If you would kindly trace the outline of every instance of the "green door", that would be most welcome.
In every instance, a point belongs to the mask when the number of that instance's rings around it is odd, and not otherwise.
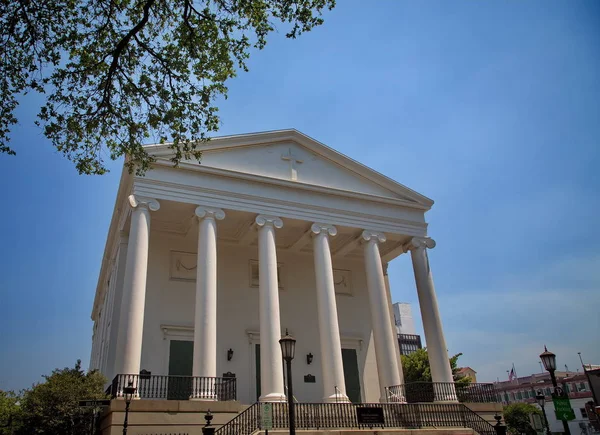
[[[260,356],[260,344],[255,344],[255,355],[256,377],[256,400],[258,401],[261,394],[261,377]]]
[[[169,374],[167,399],[172,400],[188,400],[192,391],[192,382],[193,352],[193,341],[170,340],[169,367]]]
[[[357,354],[355,349],[342,349],[342,355],[346,393],[348,397],[353,403],[361,403],[361,394],[359,372]]]

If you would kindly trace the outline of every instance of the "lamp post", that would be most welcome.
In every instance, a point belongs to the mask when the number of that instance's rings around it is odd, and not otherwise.
[[[127,435],[128,420],[128,416],[130,404],[136,392],[136,387],[133,386],[133,381],[130,380],[127,386],[123,388],[123,393],[126,405],[125,410],[125,414],[123,428],[123,435]]]
[[[281,339],[279,341],[281,348],[283,358],[286,363],[288,391],[288,408],[289,430],[289,435],[295,435],[295,411],[294,406],[292,382],[291,361],[293,360],[295,352],[295,347],[296,339],[289,335],[286,329],[286,335]]]
[[[556,392],[558,387],[556,378],[555,374],[556,366],[556,355],[551,352],[550,353],[547,349],[544,345],[544,353],[540,354],[540,358],[543,364],[545,369],[550,373],[551,380],[554,387],[554,391]],[[563,424],[564,432],[567,435],[571,435],[569,427],[568,422],[564,420],[561,420]]]
[[[546,431],[547,435],[551,435],[551,434],[547,417],[545,410],[545,397],[542,391],[543,390],[538,390],[536,395],[536,399],[542,411],[544,419],[544,423],[546,428]]]

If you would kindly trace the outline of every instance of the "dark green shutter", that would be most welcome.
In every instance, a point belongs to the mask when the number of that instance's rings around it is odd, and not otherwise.
[[[342,354],[346,393],[349,399],[354,403],[361,403],[361,393],[359,372],[357,354],[355,349],[342,349]]]
[[[255,355],[256,377],[256,400],[258,401],[259,398],[261,394],[261,374],[260,359],[261,361],[260,354],[260,344],[255,344]]]
[[[192,391],[192,385],[193,351],[193,341],[170,340],[169,368],[169,376],[175,376],[169,378],[168,383],[168,388],[167,399],[172,400],[188,400]],[[177,378],[176,376],[186,376],[186,378]]]

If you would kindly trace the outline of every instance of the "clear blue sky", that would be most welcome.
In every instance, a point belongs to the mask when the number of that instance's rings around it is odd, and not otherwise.
[[[428,215],[430,234],[439,243],[430,256],[450,352],[464,352],[461,363],[473,367],[484,382],[504,378],[513,361],[520,376],[539,371],[538,356],[546,343],[571,370],[578,367],[578,350],[587,362],[600,363],[600,235],[599,152],[600,130],[600,2],[528,0],[378,1],[340,0],[337,8],[326,16],[326,25],[294,41],[274,34],[265,50],[250,59],[251,71],[230,82],[230,98],[222,105],[222,135],[293,127],[437,201]],[[90,311],[118,182],[120,161],[110,174],[100,177],[78,176],[72,165],[55,152],[33,124],[37,99],[28,98],[19,109],[21,124],[13,134],[17,157],[0,156],[0,181],[4,190],[0,218],[0,389],[21,389],[55,368],[73,364],[78,357],[88,365],[91,341]],[[389,266],[394,301],[410,301],[418,318],[418,305],[409,259],[404,255]]]

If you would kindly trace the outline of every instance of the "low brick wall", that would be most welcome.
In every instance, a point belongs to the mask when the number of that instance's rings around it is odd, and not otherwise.
[[[212,426],[219,427],[228,422],[246,407],[235,401],[219,402],[210,402],[186,400],[179,401],[175,400],[133,400],[130,406],[128,422],[128,435],[151,435],[170,434],[201,435],[201,429],[205,424],[204,416],[209,409],[213,415]],[[123,400],[115,399],[100,417],[100,423],[101,435],[122,435],[123,425],[125,414],[125,404]]]

